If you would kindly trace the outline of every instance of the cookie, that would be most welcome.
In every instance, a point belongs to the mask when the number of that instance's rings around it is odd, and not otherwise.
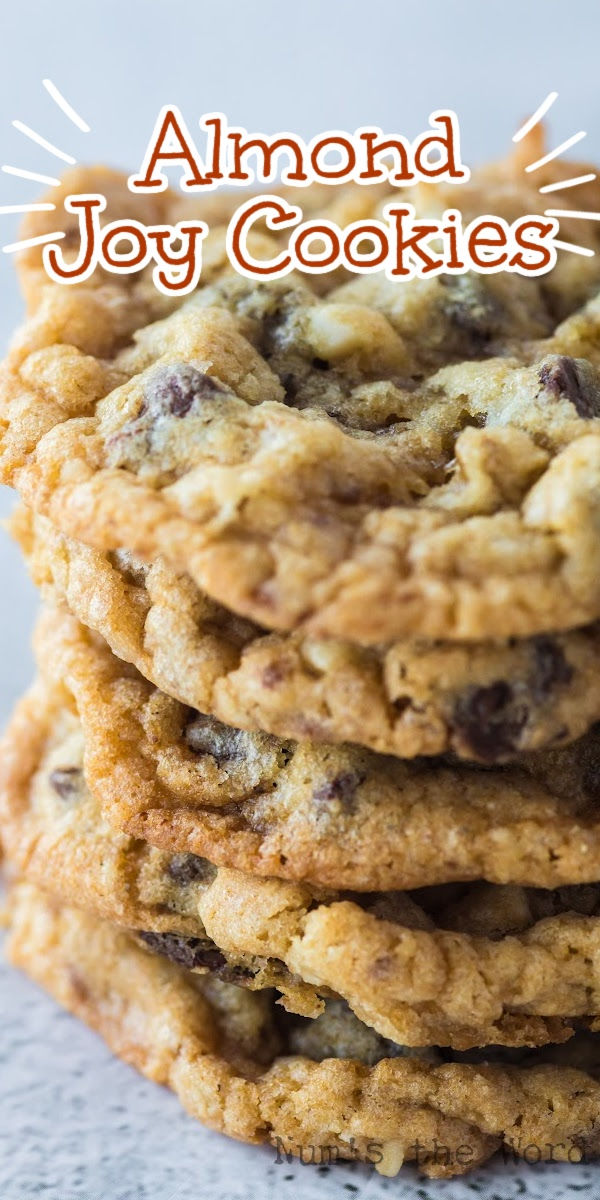
[[[276,988],[282,993],[282,1002],[298,1013],[316,1016],[324,1006],[315,988],[296,977],[274,956],[230,953],[219,948],[205,931],[199,912],[199,899],[218,872],[208,861],[190,856],[172,855],[110,828],[102,817],[99,804],[86,786],[83,770],[83,736],[78,718],[62,704],[60,695],[39,681],[18,705],[3,740],[0,758],[0,841],[9,866],[66,903],[75,903],[134,932],[161,951],[192,968],[251,989]]]
[[[270,735],[235,730],[178,703],[152,686],[65,611],[48,612],[37,633],[37,650],[42,671],[75,704],[84,728],[87,779],[113,825],[175,853],[196,853],[222,866],[340,889],[364,891],[404,890],[438,883],[479,879],[552,888],[600,879],[600,825],[597,819],[599,730],[596,726],[583,738],[563,749],[524,756],[519,765],[484,769],[427,758],[408,763],[354,746],[288,742]]]
[[[573,312],[598,284],[597,274],[562,292],[565,311],[558,312],[551,284],[512,275],[396,284],[359,280],[319,297],[302,278],[253,284],[219,265],[214,279],[164,320],[137,327],[126,297],[136,282],[41,288],[39,306],[15,342],[0,379],[2,407],[1,476],[64,532],[107,552],[125,548],[151,562],[162,555],[174,570],[187,573],[206,594],[271,630],[300,630],[374,645],[404,636],[469,639],[535,635],[587,624],[599,618],[600,412],[597,298]],[[455,198],[465,205],[498,199],[507,212],[531,195],[512,179],[507,190],[483,175]],[[447,332],[471,326],[468,349]],[[573,222],[581,240],[598,238],[585,222]],[[436,350],[432,357],[429,331],[437,321]],[[432,204],[428,190],[418,203]]]
[[[150,565],[126,552],[101,553],[59,533],[48,520],[20,507],[10,524],[27,558],[32,577],[49,601],[64,603],[85,624],[100,633],[119,657],[134,664],[143,676],[175,698],[232,726],[315,742],[351,741],[381,752],[407,758],[448,753],[485,763],[508,761],[524,751],[564,744],[582,735],[600,716],[600,677],[595,664],[600,653],[600,624],[573,631],[518,640],[464,644],[407,639],[369,649],[336,639],[318,639],[299,634],[269,634],[232,614],[199,591],[189,576],[174,572],[163,559]]]
[[[400,892],[359,895],[330,892],[215,867],[205,859],[162,851],[110,829],[84,779],[82,727],[57,694],[40,682],[19,706],[1,748],[0,827],[4,850],[12,868],[65,903],[74,903],[133,931],[152,949],[190,968],[251,989],[277,988],[287,1010],[314,1017],[324,1009],[323,997],[340,994],[361,1019],[386,1038],[408,1045],[442,1044],[463,1050],[480,1044],[537,1045],[571,1038],[579,1018],[595,1018],[600,1011],[596,982],[600,960],[600,887],[590,886],[550,892],[485,885],[423,890],[418,896]]]
[[[434,1051],[413,1057],[383,1041],[338,1006],[314,1022],[285,1016],[275,1021],[267,993],[257,994],[194,975],[144,950],[113,926],[74,909],[64,908],[22,884],[13,897],[8,956],[66,1007],[103,1035],[113,1051],[154,1080],[172,1087],[189,1113],[211,1127],[248,1142],[269,1142],[285,1153],[302,1154],[302,1147],[317,1147],[321,1163],[347,1157],[371,1162],[384,1175],[395,1175],[403,1163],[416,1159],[424,1174],[436,1177],[458,1174],[483,1161],[503,1144],[517,1157],[526,1146],[538,1145],[542,1159],[575,1161],[597,1155],[600,1088],[595,1075],[598,1052],[596,1039],[558,1050],[529,1053],[526,1066],[511,1066],[495,1060],[500,1052],[481,1053],[479,1062],[446,1062]],[[569,1065],[585,1055],[586,1071]]]

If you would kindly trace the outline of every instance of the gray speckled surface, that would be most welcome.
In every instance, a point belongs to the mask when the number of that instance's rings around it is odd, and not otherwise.
[[[2,965],[0,969],[0,1113],[0,1197],[4,1200],[206,1200],[369,1200],[518,1200],[597,1200],[600,1195],[600,1167],[529,1168],[499,1164],[462,1182],[433,1183],[419,1179],[411,1168],[398,1179],[386,1181],[358,1166],[322,1168],[276,1162],[271,1148],[241,1146],[204,1129],[182,1112],[173,1096],[112,1057],[99,1038],[61,1010],[26,978]]]

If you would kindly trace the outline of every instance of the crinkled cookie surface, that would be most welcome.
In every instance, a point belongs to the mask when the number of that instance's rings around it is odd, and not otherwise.
[[[528,280],[516,275],[442,277],[397,284],[373,277],[345,280],[319,296],[303,278],[253,284],[225,266],[221,238],[215,229],[205,286],[168,316],[172,302],[154,298],[147,278],[97,279],[73,289],[46,283],[32,251],[23,266],[33,315],[13,344],[0,384],[3,430],[0,454],[2,477],[64,532],[108,552],[125,548],[152,562],[161,555],[174,570],[186,572],[210,597],[270,629],[303,631],[371,644],[411,635],[458,638],[526,636],[588,624],[600,617],[600,393],[596,256],[575,265],[566,254],[550,277]],[[468,212],[482,205],[510,216],[540,203],[517,172],[486,171],[452,198]],[[566,221],[564,234],[597,246],[593,222]],[[412,197],[423,213],[444,202],[439,189],[425,189]],[[115,179],[110,192],[117,208],[125,202]],[[149,211],[170,201],[141,198]],[[349,210],[366,201],[349,195],[344,202]],[[566,191],[560,205],[573,205]]]
[[[431,758],[405,762],[347,744],[298,743],[230,728],[166,696],[111,653],[102,641],[62,610],[47,613],[36,635],[40,668],[77,710],[84,729],[87,780],[115,827],[176,853],[196,853],[219,865],[329,887],[366,891],[401,890],[449,881],[474,879],[548,887],[596,881],[600,875],[600,824],[598,820],[598,726],[569,747],[522,756],[519,764],[486,769]]]
[[[301,633],[270,634],[223,608],[198,590],[189,576],[173,571],[163,559],[150,565],[126,552],[102,553],[57,532],[48,520],[22,508],[13,517],[12,528],[26,556],[33,579],[50,602],[65,604],[84,624],[100,633],[115,653],[169,695],[232,726],[315,742],[349,741],[404,758],[448,753],[485,763],[508,761],[524,751],[561,745],[583,735],[600,717],[600,674],[596,667],[600,646],[600,624],[553,635],[482,643],[435,642],[406,638],[383,646],[361,647],[340,639],[310,637]]]

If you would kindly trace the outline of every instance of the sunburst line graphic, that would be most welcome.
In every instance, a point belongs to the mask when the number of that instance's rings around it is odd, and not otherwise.
[[[590,182],[596,181],[597,176],[594,172],[569,179],[562,180],[542,186],[538,190],[540,194],[545,194],[566,189]]]
[[[31,181],[38,182],[49,187],[54,187],[59,186],[60,182],[58,178],[7,165],[3,165],[2,170],[4,173]]]
[[[77,160],[71,155],[63,151],[50,142],[41,135],[19,120],[13,120],[12,124],[14,128],[39,145],[49,153],[65,162],[67,165],[75,165]]]
[[[582,247],[576,244],[554,239],[553,242],[554,246],[560,249],[583,256],[589,257],[593,257],[595,253],[592,249],[586,247]]]
[[[0,206],[0,214],[12,214],[32,212],[55,211],[56,205],[49,203],[33,203],[35,204],[10,205]]]
[[[554,161],[586,137],[585,131],[580,131],[568,138],[557,147],[525,166],[525,172],[530,174]],[[517,143],[524,139],[542,120],[558,97],[558,93],[554,91],[548,94],[532,115],[513,136],[513,142]],[[595,181],[597,177],[595,171],[546,184],[537,189],[540,195],[561,191]],[[600,213],[562,209],[549,209],[544,210],[544,216],[594,220],[600,220]],[[594,250],[554,238],[554,247],[573,253],[588,257],[594,257]]]
[[[596,220],[600,220],[600,213],[596,212],[559,209],[546,209],[544,215],[556,217],[566,217],[575,219]]]
[[[41,82],[49,96],[71,123],[82,133],[90,133],[90,127],[50,78],[46,78]],[[55,145],[38,132],[18,119],[11,122],[15,129],[50,154],[71,166],[76,165],[77,159],[71,154]],[[1,169],[4,173],[30,181],[37,182],[52,188],[60,186],[60,179],[15,166],[4,164]],[[2,247],[4,253],[14,253],[34,246],[57,241],[64,237],[64,233],[58,231],[8,244]],[[0,206],[0,215],[49,211],[55,210],[56,206],[50,202],[37,204],[20,204]]]
[[[53,82],[49,78],[42,81],[45,89],[58,106],[72,123],[76,125],[81,132],[90,133],[90,127],[73,107],[66,99]]]
[[[524,168],[527,173],[534,172],[560,156],[569,149],[587,136],[586,131],[580,131],[566,140],[557,147],[539,159]]]
[[[42,245],[48,242],[55,242],[64,238],[66,233],[58,230],[57,232],[45,234],[40,236],[5,245],[2,249],[4,253],[11,253],[37,246]]]
[[[540,122],[557,98],[559,93],[551,91],[533,114],[521,127],[514,135],[512,139],[513,143],[517,143],[527,136],[536,125]]]
[[[41,81],[46,92],[67,118],[80,132],[89,133],[90,127],[50,78]],[[74,156],[58,147],[20,120],[13,120],[13,127],[47,152],[72,166],[78,162]],[[540,122],[558,98],[558,93],[554,91],[548,94],[538,107],[513,136],[513,143],[521,142]],[[532,173],[558,158],[586,137],[585,131],[579,131],[543,156],[525,166],[525,173]],[[60,179],[6,164],[1,167],[3,172],[29,181],[38,182],[52,188],[59,186]],[[546,194],[596,181],[596,173],[587,173],[582,175],[546,184],[538,189],[540,194]],[[48,242],[60,240],[65,235],[57,231],[6,245],[2,248],[5,253],[11,253]],[[32,212],[53,211],[56,206],[51,203],[0,205],[0,215]],[[545,209],[545,215],[549,217],[600,220],[600,213],[560,209]],[[594,253],[593,249],[554,239],[554,246],[569,252],[592,257]]]

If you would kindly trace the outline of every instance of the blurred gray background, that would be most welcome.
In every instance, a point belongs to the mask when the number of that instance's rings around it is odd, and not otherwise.
[[[2,4],[0,19],[0,161],[53,176],[62,164],[10,127],[18,118],[81,161],[104,161],[132,170],[139,162],[160,105],[179,103],[192,129],[202,112],[224,110],[231,121],[256,131],[291,129],[307,137],[327,128],[353,129],[367,122],[415,136],[436,107],[454,107],[461,121],[463,158],[470,164],[504,153],[516,128],[552,89],[560,92],[549,122],[553,145],[582,128],[589,136],[575,154],[600,160],[600,90],[598,84],[599,0],[453,0],[258,0],[23,0]],[[388,1183],[348,1169],[325,1178],[306,1168],[273,1166],[270,1152],[247,1151],[197,1128],[169,1097],[112,1060],[100,1043],[58,1011],[24,980],[0,971],[10,982],[1,997],[0,1090],[5,1116],[0,1129],[0,1194],[4,1200],[30,1200],[43,1194],[54,1200],[248,1200],[252,1197],[327,1200],[346,1195],[381,1200],[389,1187],[400,1200],[426,1196],[462,1200],[472,1194],[473,1183],[421,1187],[412,1175]],[[36,601],[15,550],[0,532],[0,722],[33,673],[27,644]],[[479,1196],[523,1197],[523,1174],[529,1199],[558,1200],[576,1190],[595,1200],[597,1188],[579,1168],[526,1173],[519,1166],[494,1183],[490,1175],[480,1181]],[[0,341],[3,349],[22,312],[9,257],[0,253]],[[85,136],[66,120],[41,85],[49,76],[92,126]],[[36,200],[38,185],[0,175],[1,206]],[[17,218],[0,214],[0,246],[17,238]],[[13,500],[0,493],[0,515],[6,515]]]

